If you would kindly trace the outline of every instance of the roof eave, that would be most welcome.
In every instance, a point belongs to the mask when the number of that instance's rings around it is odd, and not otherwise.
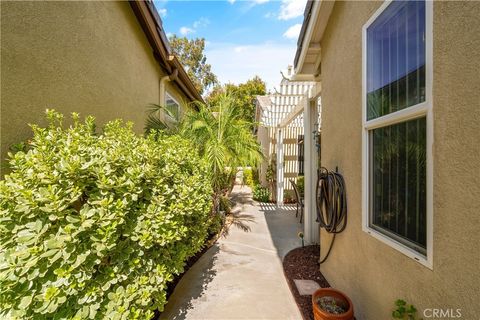
[[[193,84],[193,83],[183,67],[176,57],[174,57],[164,30],[160,16],[154,6],[153,2],[149,1],[135,0],[130,0],[129,3],[137,18],[150,44],[153,49],[153,53],[162,68],[170,75],[174,72],[175,69],[178,70],[178,76],[174,81],[186,96],[193,101],[198,100],[196,101],[204,102],[203,98]]]
[[[196,101],[204,102],[203,98],[195,87],[193,83],[183,67],[177,57],[173,56],[173,59],[171,63],[178,71],[178,78],[180,81],[177,80],[177,83],[182,89],[189,97],[193,101],[198,100]]]
[[[309,0],[308,0],[304,11],[304,18],[299,36],[298,40],[297,41],[297,49],[294,60],[294,67],[296,70],[299,61],[303,45],[304,37],[305,39],[306,29],[308,28],[311,16],[312,9],[314,2],[315,1]]]
[[[294,62],[295,77],[306,77],[310,76],[316,78],[319,76],[319,71],[321,59],[320,47],[320,43],[334,5],[334,0],[321,0],[319,1],[309,1],[307,4],[304,16],[304,20],[298,42],[297,43],[297,49]],[[306,68],[306,57],[309,51],[313,51],[317,57],[316,62]],[[315,44],[311,41],[315,39]]]

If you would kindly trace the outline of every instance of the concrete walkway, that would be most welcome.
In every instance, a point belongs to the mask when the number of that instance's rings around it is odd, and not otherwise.
[[[302,319],[284,276],[282,264],[282,257],[292,249],[301,245],[297,235],[301,227],[295,215],[294,207],[278,209],[274,204],[255,204],[251,199],[251,190],[247,187],[235,186],[232,195],[236,205],[234,209],[234,220],[227,235],[223,237],[199,259],[197,263],[187,272],[177,286],[160,319],[250,319]]]

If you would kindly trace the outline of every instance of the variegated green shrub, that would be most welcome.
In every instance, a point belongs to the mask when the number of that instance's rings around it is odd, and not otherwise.
[[[33,125],[34,136],[30,142],[28,150],[15,153],[9,161],[12,171],[0,183],[0,318],[17,319],[150,319],[155,309],[164,309],[166,284],[176,274],[182,272],[185,260],[200,249],[207,235],[210,217],[212,191],[207,166],[195,153],[189,142],[176,136],[142,137],[133,133],[131,126],[118,121],[107,123],[102,134],[95,134],[94,118],[89,117],[82,124],[74,114],[74,124],[68,128],[61,127],[61,115],[52,111],[47,111],[51,124],[45,129]]]

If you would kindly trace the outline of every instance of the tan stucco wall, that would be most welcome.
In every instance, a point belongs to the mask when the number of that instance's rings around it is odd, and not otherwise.
[[[27,139],[31,134],[27,123],[37,123],[44,124],[43,116],[46,108],[54,108],[68,116],[72,112],[78,112],[82,115],[93,114],[97,119],[98,126],[109,120],[117,118],[133,121],[137,132],[142,132],[144,125],[146,106],[151,103],[159,103],[159,80],[165,74],[153,57],[153,50],[149,44],[128,2],[97,2],[45,2],[39,1],[29,2],[19,1],[9,2],[1,1],[1,8],[1,160],[5,158],[6,152],[11,144]],[[186,100],[185,96],[174,86],[167,84],[167,90],[172,91],[177,100]]]
[[[362,231],[361,194],[362,153],[361,40],[362,26],[381,4],[380,2],[336,2],[322,42],[322,165],[331,168],[338,166],[346,181],[349,214],[347,230],[337,236],[333,250],[327,262],[320,267],[331,285],[347,293],[353,300],[357,319],[390,319],[394,301],[399,298],[405,299],[419,309],[419,316],[425,318],[422,313],[425,308],[462,308],[462,319],[478,319],[480,294],[480,238],[479,234],[480,218],[480,146],[480,85],[479,81],[480,59],[480,23],[480,2],[434,2],[434,77],[433,81],[434,143],[433,153],[434,173],[434,234],[433,271]],[[325,249],[330,241],[329,236],[322,233],[322,243]]]

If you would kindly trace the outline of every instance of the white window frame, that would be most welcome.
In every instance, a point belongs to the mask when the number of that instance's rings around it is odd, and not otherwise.
[[[165,93],[165,99],[164,104],[166,109],[167,105],[167,100],[170,99],[174,101],[178,106],[178,115],[179,119],[176,119],[168,114],[168,112],[164,112],[166,116],[170,121],[177,122],[179,121],[181,112],[181,106],[179,102],[174,98],[174,96],[167,91]]]
[[[425,60],[425,76],[426,94],[425,101],[416,105],[370,120],[366,119],[367,111],[367,91],[366,87],[367,81],[367,29],[393,1],[391,0],[386,0],[365,24],[362,29],[362,122],[363,124],[362,143],[362,227],[363,231],[418,262],[428,268],[433,269],[433,156],[432,152],[433,142],[433,112],[432,107],[433,103],[432,90],[433,66],[433,47],[432,43],[433,29],[433,1],[425,0],[425,21],[426,25]],[[400,242],[370,227],[370,206],[369,201],[370,185],[369,176],[370,172],[369,143],[369,131],[374,129],[412,120],[426,116],[426,212],[426,256],[420,253]]]

